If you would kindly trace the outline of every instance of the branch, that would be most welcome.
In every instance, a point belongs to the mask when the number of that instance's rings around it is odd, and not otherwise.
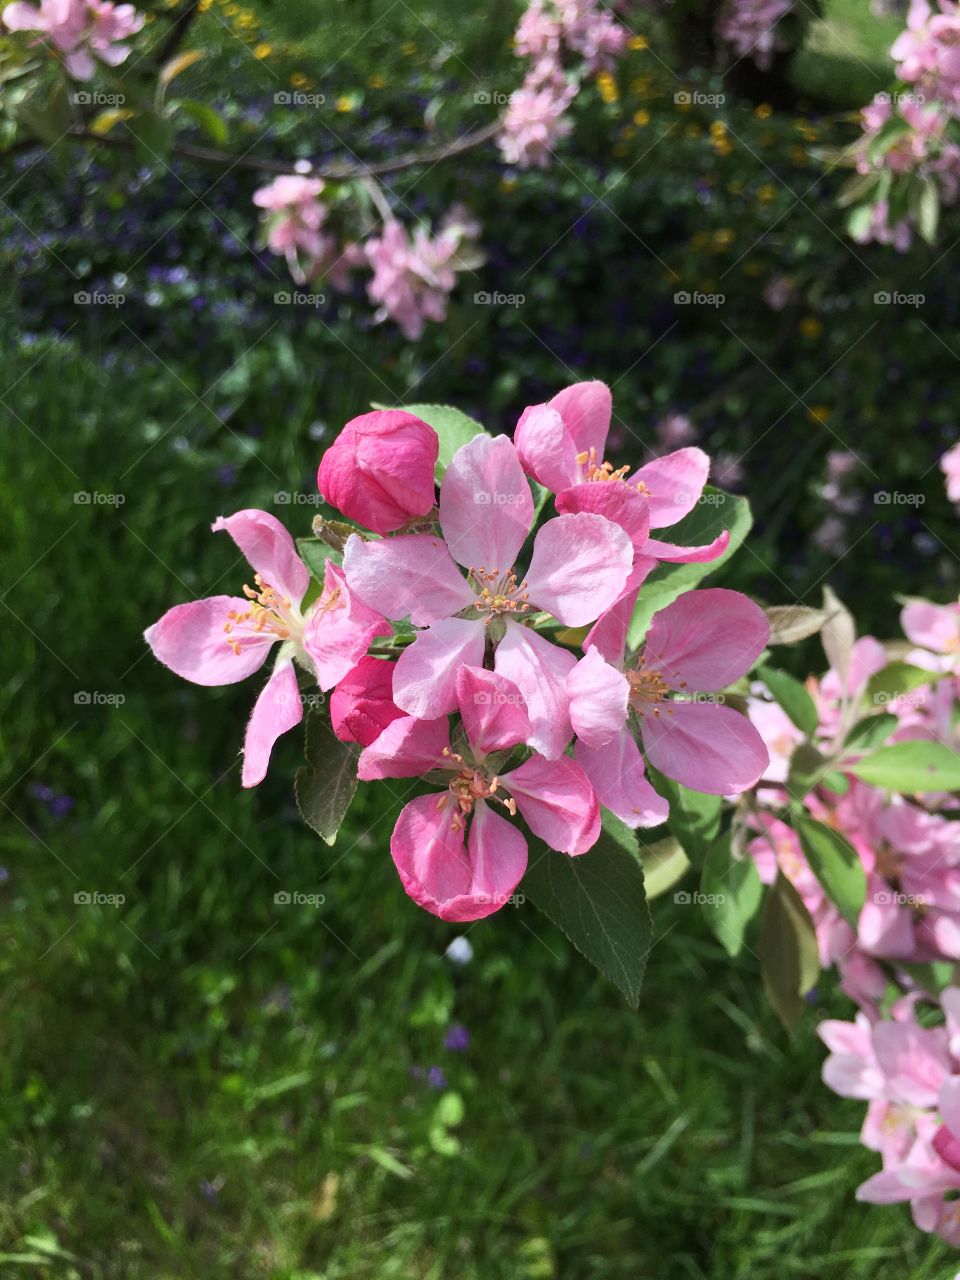
[[[185,143],[175,143],[171,150],[171,155],[229,169],[237,167],[275,175],[296,175],[335,181],[381,176],[424,164],[434,164],[467,152],[492,140],[499,131],[501,123],[497,120],[488,125],[445,143],[405,153],[388,160],[369,163],[349,164],[341,163],[304,169],[288,162],[247,155],[236,156],[227,151]],[[97,135],[85,129],[74,129],[67,134],[71,139],[131,151],[138,144],[132,136]]]

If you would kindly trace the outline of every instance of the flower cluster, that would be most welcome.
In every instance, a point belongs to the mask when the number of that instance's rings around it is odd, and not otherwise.
[[[891,47],[890,54],[896,64],[899,78],[926,93],[929,97],[939,99],[955,110],[960,109],[960,17],[952,0],[940,0],[937,11],[933,10],[927,0],[911,0],[906,27]]]
[[[783,17],[794,8],[793,0],[732,0],[718,22],[718,33],[721,39],[730,44],[738,59],[749,58],[762,70],[769,70],[775,54],[790,47],[778,25]]]
[[[448,296],[454,288],[457,273],[478,266],[481,260],[471,247],[480,229],[459,205],[450,211],[435,233],[419,226],[412,235],[393,215],[386,216],[379,235],[370,236],[363,245],[352,242],[341,244],[328,227],[329,210],[322,198],[326,184],[320,179],[297,175],[282,175],[253,194],[254,203],[264,211],[265,242],[272,252],[285,257],[293,279],[299,284],[324,279],[340,290],[349,289],[352,271],[366,267],[372,272],[367,285],[368,298],[377,307],[376,320],[392,319],[410,341],[420,338],[426,321],[444,321]]]
[[[572,125],[564,116],[586,75],[610,70],[627,45],[629,34],[597,0],[531,0],[515,32],[515,52],[530,63],[520,88],[511,95],[503,117],[499,145],[506,162],[521,167],[546,167],[557,143],[570,133]]]
[[[826,1083],[838,1093],[871,1101],[861,1140],[882,1155],[884,1169],[860,1188],[859,1198],[884,1203],[910,1199],[917,1225],[960,1245],[960,1224],[953,1205],[944,1203],[944,1192],[960,1189],[960,1143],[942,1127],[953,1123],[947,1096],[940,1091],[960,1069],[952,1032],[918,1026],[915,1011],[930,989],[917,966],[955,965],[960,956],[960,799],[955,793],[894,794],[849,772],[868,751],[871,725],[889,744],[938,743],[957,753],[960,697],[960,604],[941,606],[916,599],[903,608],[902,623],[908,644],[899,648],[901,667],[913,676],[905,692],[885,693],[876,678],[890,667],[890,653],[871,636],[854,642],[844,672],[833,668],[806,686],[817,716],[817,727],[803,748],[815,747],[823,759],[814,785],[802,799],[806,815],[841,835],[861,867],[866,894],[855,918],[838,910],[805,853],[795,818],[789,826],[783,809],[799,748],[806,736],[758,684],[748,710],[768,747],[771,758],[749,822],[758,833],[747,846],[765,883],[771,884],[779,873],[792,883],[814,923],[821,965],[838,968],[843,989],[861,1009],[854,1023],[826,1022],[820,1031],[832,1053],[823,1073]],[[943,994],[949,1028],[960,990]],[[891,1006],[889,994],[893,983],[910,994]]]
[[[107,0],[41,0],[38,6],[16,0],[4,8],[0,17],[4,26],[11,31],[37,32],[37,43],[47,43],[61,59],[68,73],[74,80],[89,81],[95,74],[97,60],[110,67],[120,65],[128,56],[131,48],[125,42],[143,27],[145,18],[132,4],[115,4]]]
[[[523,411],[513,439],[479,432],[456,451],[435,488],[440,442],[432,426],[403,410],[375,411],[350,421],[323,456],[317,476],[320,494],[354,524],[339,527],[342,560],[331,548],[320,593],[308,593],[309,573],[285,530],[267,513],[246,510],[213,525],[230,533],[256,573],[243,598],[219,596],[174,607],[146,635],[155,655],[178,674],[199,684],[231,683],[255,671],[276,650],[274,669],[249,719],[242,776],[248,787],[262,780],[275,740],[299,722],[312,684],[329,691],[331,724],[337,738],[356,745],[359,780],[422,778],[436,789],[405,804],[391,839],[392,858],[409,897],[442,919],[464,921],[487,916],[510,900],[527,867],[528,841],[518,822],[552,849],[568,856],[586,855],[599,837],[603,805],[632,828],[663,823],[669,807],[646,776],[645,762],[691,788],[719,795],[746,792],[768,767],[768,751],[748,718],[725,704],[721,691],[746,674],[769,639],[766,615],[746,597],[723,588],[689,591],[658,612],[638,645],[629,643],[630,622],[645,579],[660,563],[709,563],[728,547],[726,532],[698,547],[655,538],[696,507],[707,479],[709,460],[699,448],[682,448],[632,470],[604,458],[613,402],[605,384],[587,381]],[[555,515],[543,510],[552,494]]]

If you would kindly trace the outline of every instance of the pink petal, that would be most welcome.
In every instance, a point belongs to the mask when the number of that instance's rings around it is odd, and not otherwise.
[[[456,566],[443,540],[426,534],[410,534],[367,542],[356,535],[350,535],[344,550],[343,565],[348,584],[359,600],[394,620],[408,617],[415,626],[426,626],[438,619],[449,617],[474,603],[475,595]]]
[[[718,558],[726,551],[730,541],[729,530],[725,530],[710,543],[697,546],[684,546],[652,539],[648,539],[642,550],[644,554],[669,563],[706,563]]]
[[[513,682],[494,672],[471,666],[461,666],[457,676],[457,698],[464,729],[474,754],[481,756],[525,742],[530,734],[530,725],[525,702],[518,688]]]
[[[5,26],[9,31],[30,30],[47,30],[48,23],[44,22],[39,10],[34,6],[26,3],[16,2],[6,6],[0,14],[0,18]]]
[[[452,557],[466,568],[483,568],[505,572],[512,568],[533,522],[533,502],[530,487],[513,444],[506,436],[478,435],[457,451],[446,471],[441,485],[439,506],[441,527]]]
[[[482,621],[447,618],[434,623],[426,630],[419,633],[413,643],[404,650],[397,662],[394,678],[394,703],[407,713],[425,719],[434,719],[457,709],[457,674],[461,665],[480,667],[483,661],[487,631]]]
[[[302,701],[292,660],[283,658],[277,665],[258,697],[247,725],[243,753],[242,784],[246,789],[258,785],[266,775],[273,746],[280,736],[300,723],[303,715]]]
[[[596,647],[603,657],[614,664],[622,662],[626,648],[628,633],[640,587],[648,575],[656,566],[656,560],[638,556],[622,591],[612,606],[602,614],[587,635],[583,644],[585,650],[591,646]]]
[[[230,637],[225,629],[231,612],[244,613],[250,608],[248,599],[225,596],[215,596],[175,606],[145,632],[145,638],[157,659],[181,677],[200,685],[213,686],[238,682],[262,666],[276,637],[265,632],[259,637],[245,635],[238,654],[227,644]]]
[[[602,462],[612,415],[612,396],[609,388],[601,381],[584,381],[566,388],[553,397],[548,403],[548,407],[557,411],[561,416],[566,428],[573,438],[578,454],[594,449],[597,463]]]
[[[554,492],[559,492],[578,482],[577,446],[558,412],[546,405],[540,404],[525,409],[515,429],[514,442],[524,470],[541,485]]]
[[[616,601],[625,585],[633,563],[633,549],[629,537],[621,528],[599,515],[583,513],[560,516],[546,522],[536,534],[531,562],[526,578],[531,601],[537,607],[548,611],[567,626],[578,626],[592,622]]]
[[[952,1075],[941,1086],[938,1101],[938,1106],[943,1122],[956,1138],[960,1138],[960,1076]]]
[[[582,854],[592,847],[600,833],[599,803],[587,775],[577,762],[564,755],[553,762],[535,754],[518,768],[502,776],[500,781],[514,800],[519,811],[533,833],[553,849],[573,855]]]
[[[480,919],[494,912],[507,902],[526,870],[527,844],[518,830],[490,811],[484,801],[477,802],[471,824],[468,852],[464,849],[463,824],[454,825],[455,811],[448,796],[443,808],[438,808],[439,797],[433,795],[416,798],[402,810],[391,840],[391,853],[407,894],[419,905],[442,919],[459,922]]]
[[[374,741],[361,752],[358,763],[358,778],[363,781],[390,778],[417,777],[439,767],[445,767],[444,750],[450,747],[449,723],[446,717],[430,720],[419,720],[413,717],[405,716],[390,722]]]
[[[688,447],[673,452],[644,465],[629,478],[634,485],[639,482],[644,485],[649,503],[651,528],[659,528],[670,526],[694,509],[701,495],[709,473],[709,458],[703,450],[695,447]]]
[[[920,1107],[937,1107],[941,1088],[952,1072],[952,1065],[943,1028],[929,1029],[906,1023],[880,1022],[873,1028],[873,1042],[877,1062],[886,1079],[890,1100]]]
[[[914,644],[931,650],[936,653],[944,653],[955,647],[960,639],[960,605],[955,604],[943,606],[924,601],[917,601],[906,605],[901,614],[901,625],[905,634]]]
[[[745,595],[722,587],[688,591],[655,614],[647,634],[643,655],[643,669],[660,674],[672,689],[685,688],[690,691],[711,691],[726,688],[747,672],[768,643],[770,631],[764,612]]]
[[[642,719],[643,746],[650,762],[665,775],[696,791],[718,795],[738,794],[754,785],[767,766],[769,759],[767,749],[755,728],[746,717],[724,705],[674,701],[659,717],[647,712]]]
[[[226,530],[264,583],[274,588],[298,607],[310,582],[309,572],[297,553],[292,537],[278,520],[266,511],[246,508],[226,518],[220,516],[212,526],[213,531]]]
[[[341,741],[356,742],[365,747],[370,745],[390,723],[404,715],[392,700],[394,663],[377,657],[364,656],[337,684],[330,698],[331,724],[336,735]]]
[[[587,482],[573,486],[559,494],[556,499],[556,509],[562,514],[575,514],[579,512],[588,512],[603,516],[623,529],[629,536],[636,550],[643,549],[649,538],[649,511],[646,497],[630,484],[610,481],[606,482]]]
[[[360,661],[374,637],[392,634],[392,628],[382,615],[362,603],[349,591],[343,571],[331,559],[325,562],[324,591],[309,615],[304,634],[304,647],[315,668],[319,687],[324,691],[332,688]]]
[[[573,654],[560,648],[531,629],[508,620],[505,635],[496,649],[494,661],[495,670],[518,687],[525,701],[530,724],[529,745],[549,759],[555,759],[563,753],[573,733],[569,716],[566,677],[577,662]]]
[[[654,789],[645,776],[643,759],[631,732],[626,728],[607,744],[599,748],[591,748],[581,741],[576,744],[575,757],[586,773],[601,803],[631,828],[656,826],[668,819],[669,805]]]
[[[626,677],[618,670],[606,662],[595,647],[590,647],[568,676],[566,684],[569,701],[569,714],[575,734],[589,746],[598,747],[605,745],[618,735],[625,723],[627,714],[629,687]]]

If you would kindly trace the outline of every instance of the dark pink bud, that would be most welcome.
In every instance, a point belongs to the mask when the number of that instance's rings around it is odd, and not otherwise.
[[[367,655],[337,684],[330,700],[331,723],[336,736],[342,741],[359,743],[363,747],[368,747],[391,722],[405,714],[392,701],[393,674],[395,663]]]
[[[321,460],[316,481],[321,495],[350,519],[378,533],[385,534],[396,530],[415,517],[426,515],[433,507],[435,500],[434,472],[439,450],[439,440],[433,428],[413,415],[398,409],[364,414],[348,422]]]

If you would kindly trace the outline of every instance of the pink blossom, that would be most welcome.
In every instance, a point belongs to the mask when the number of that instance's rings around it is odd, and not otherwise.
[[[367,654],[339,681],[330,698],[331,724],[336,735],[341,741],[356,742],[365,747],[370,745],[388,725],[405,714],[392,701],[393,674],[396,664]]]
[[[576,92],[576,86],[553,77],[544,80],[538,75],[535,83],[525,82],[521,88],[512,93],[506,110],[503,115],[498,144],[506,163],[525,168],[547,166],[557,145],[572,131],[572,124],[564,116]]]
[[[763,299],[771,309],[778,312],[784,309],[791,301],[795,293],[795,286],[789,277],[782,275],[772,277],[763,290]]]
[[[129,56],[130,47],[123,42],[143,28],[145,17],[129,4],[116,5],[105,0],[40,0],[39,6],[17,0],[4,8],[0,16],[7,29],[13,31],[36,31],[40,40],[46,39],[61,54],[68,73],[76,80],[90,80],[96,72],[96,59],[110,66],[118,66]]]
[[[447,469],[440,489],[439,520],[442,535],[403,534],[375,542],[350,537],[343,556],[346,578],[357,597],[394,619],[407,618],[421,630],[399,658],[394,679],[394,701],[410,715],[431,720],[453,711],[456,705],[456,675],[460,665],[481,666],[488,641],[496,645],[495,670],[516,683],[527,701],[531,722],[530,745],[552,759],[560,755],[572,735],[563,683],[575,658],[521,623],[533,609],[546,611],[568,626],[586,625],[618,598],[630,571],[632,548],[628,537],[615,523],[593,514],[564,515],[547,521],[536,534],[529,566],[522,579],[514,566],[533,523],[533,499],[513,445],[506,437],[479,435],[458,450]]]
[[[155,656],[175,673],[196,684],[210,686],[235,683],[263,667],[275,645],[278,649],[272,674],[257,699],[246,732],[242,778],[244,787],[256,786],[265,776],[274,742],[283,733],[300,723],[303,713],[294,661],[312,674],[322,690],[330,689],[352,668],[375,636],[391,633],[383,617],[352,597],[340,568],[327,560],[323,593],[305,612],[301,609],[311,578],[288,533],[271,514],[251,508],[215,521],[213,531],[227,530],[254,570],[254,587],[244,587],[244,597],[214,596],[175,606],[144,634]]]
[[[793,752],[797,745],[804,740],[804,734],[793,723],[778,703],[753,695],[748,701],[748,714],[763,740],[770,757],[769,764],[763,776],[766,781],[784,783],[787,779]],[[759,685],[759,691],[763,692],[763,687]]]
[[[647,757],[658,770],[692,789],[709,794],[737,794],[754,785],[769,763],[768,751],[753,724],[713,695],[744,675],[768,642],[770,628],[761,609],[743,595],[722,588],[689,591],[654,615],[640,655],[625,662],[622,649],[602,656],[624,671],[628,685],[628,703]],[[632,727],[625,724],[608,742],[597,747],[581,736],[576,745],[576,758],[584,767],[602,803],[630,826],[653,825],[666,817],[666,805],[648,784]]]
[[[874,241],[881,244],[892,245],[899,253],[905,253],[912,243],[913,235],[909,222],[902,220],[894,226],[889,225],[889,206],[887,201],[879,200],[872,205],[870,223],[866,228],[853,233],[852,237],[857,243],[864,244]]]
[[[945,477],[947,496],[952,503],[960,504],[960,440],[939,459],[939,466]]]
[[[392,318],[409,341],[421,338],[427,320],[442,322],[446,316],[447,300],[455,285],[457,272],[478,264],[480,258],[465,255],[465,246],[476,238],[478,226],[461,211],[455,208],[433,236],[421,226],[412,237],[398,220],[392,218],[386,222],[379,237],[370,237],[364,248],[374,273],[367,287],[370,300],[378,306],[377,321]]]
[[[775,53],[789,47],[776,26],[793,7],[793,0],[730,0],[729,7],[718,24],[718,32],[721,38],[731,44],[738,59],[750,57],[762,70],[769,70]]]
[[[589,511],[619,523],[631,537],[638,559],[687,563],[713,560],[724,552],[730,540],[726,531],[704,547],[684,547],[648,537],[649,530],[670,527],[696,507],[709,474],[709,459],[703,451],[695,447],[681,449],[649,462],[630,475],[630,468],[603,459],[613,410],[610,389],[600,381],[576,383],[557,394],[548,403],[525,408],[513,436],[524,470],[536,481],[557,494],[556,505],[560,512]]]
[[[931,96],[945,100],[955,106],[960,105],[960,20],[954,4],[947,2],[941,3],[939,13],[935,13],[925,0],[912,0],[909,10],[907,26],[891,47],[890,54],[897,64],[897,73],[902,80],[927,87]]]
[[[468,746],[463,754],[451,751],[447,719],[419,720],[409,717],[393,721],[361,755],[358,772],[362,779],[414,777],[431,768],[447,771],[450,780],[444,793],[416,798],[403,808],[391,839],[391,853],[407,894],[420,906],[447,921],[469,921],[490,915],[508,902],[527,868],[527,842],[519,830],[495,811],[499,804],[512,816],[519,812],[533,833],[562,854],[581,855],[595,843],[600,831],[599,804],[581,767],[566,756],[549,762],[537,753],[511,772],[498,776],[492,754],[527,741],[530,729],[525,700],[515,684],[497,673],[463,664],[456,673],[455,696]]]
[[[328,215],[320,199],[325,184],[321,179],[295,175],[281,175],[254,193],[253,202],[266,211],[267,244],[271,251],[286,258],[293,279],[299,284],[305,281],[313,261],[328,256],[334,249],[334,241],[320,231]]]
[[[671,449],[690,444],[697,438],[697,432],[695,426],[686,415],[672,412],[655,425],[655,432],[659,443],[663,448]]]
[[[905,606],[901,614],[901,625],[906,636],[914,644],[932,653],[953,658],[960,653],[960,601],[942,606],[917,599]]]
[[[435,470],[439,449],[438,437],[433,428],[413,415],[398,409],[363,414],[347,423],[321,460],[317,477],[318,488],[322,496],[350,519],[380,534],[393,532],[417,517],[427,515],[435,505]]]

